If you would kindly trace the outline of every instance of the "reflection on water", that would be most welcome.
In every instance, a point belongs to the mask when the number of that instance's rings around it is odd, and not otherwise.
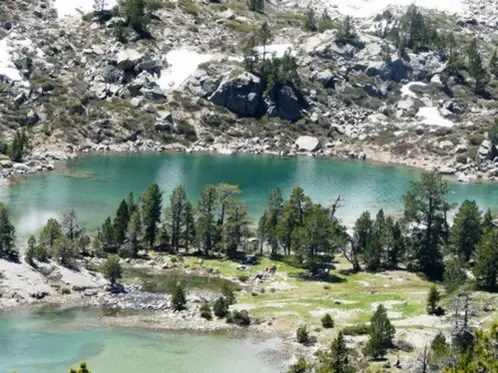
[[[80,361],[87,361],[94,372],[146,373],[162,373],[166,370],[178,373],[189,373],[202,371],[204,373],[233,373],[234,369],[239,373],[277,373],[281,371],[284,355],[272,351],[282,350],[281,342],[229,338],[221,336],[148,331],[144,330],[104,328],[102,324],[103,311],[94,309],[59,309],[47,307],[32,313],[26,311],[0,315],[0,372],[45,373],[67,373],[68,368],[76,366]],[[266,353],[266,349],[272,349],[271,353]]]

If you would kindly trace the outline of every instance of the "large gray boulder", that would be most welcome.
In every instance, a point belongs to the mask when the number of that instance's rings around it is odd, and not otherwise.
[[[294,85],[279,82],[272,87],[269,92],[268,114],[271,116],[277,116],[283,119],[294,121],[298,120],[303,117],[302,110],[308,106],[303,94]]]
[[[320,148],[320,144],[319,140],[315,137],[309,136],[301,136],[295,141],[295,145],[298,151],[303,151],[312,152]]]
[[[191,76],[186,83],[186,88],[195,95],[199,97],[206,98],[210,96],[216,91],[219,86],[221,81],[219,77],[213,77],[208,74],[206,70],[202,69],[198,69]]]
[[[139,63],[143,56],[143,54],[134,49],[129,48],[123,50],[118,53],[116,59],[117,67],[122,70],[127,70],[135,67]]]
[[[96,71],[98,72],[96,73],[103,78],[106,83],[118,83],[122,81],[124,75],[123,72],[112,65],[108,65]]]
[[[487,160],[492,160],[497,152],[497,150],[493,144],[488,140],[484,140],[481,144],[478,150],[476,157],[476,163],[480,165],[481,164],[485,162]]]
[[[266,111],[266,105],[263,99],[264,86],[260,78],[250,73],[244,72],[234,78],[227,80],[211,95],[210,100],[217,105],[221,105],[236,114],[242,117],[261,117]]]
[[[399,58],[395,58],[388,62],[382,61],[370,62],[368,66],[365,71],[365,75],[373,77],[379,77],[384,80],[391,80],[397,82],[399,82],[407,77],[407,68],[403,60]]]
[[[317,81],[318,82],[325,88],[334,88],[335,84],[334,74],[329,70],[328,69],[323,71],[315,73],[313,76],[313,80]]]
[[[440,73],[444,71],[445,65],[446,56],[442,52],[434,51],[429,52],[425,52],[416,54],[410,52],[407,56],[407,63],[411,71],[410,76],[411,80],[418,81],[430,81],[433,76]]]

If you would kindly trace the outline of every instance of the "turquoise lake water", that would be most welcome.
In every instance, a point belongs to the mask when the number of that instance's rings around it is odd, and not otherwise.
[[[184,154],[131,154],[113,156],[89,156],[69,161],[66,166],[52,173],[41,173],[27,177],[24,183],[0,189],[0,200],[8,205],[20,237],[40,229],[49,217],[58,217],[66,208],[74,208],[82,222],[89,230],[95,230],[107,216],[114,213],[120,200],[131,190],[137,195],[153,182],[157,182],[165,192],[165,200],[174,187],[180,184],[184,185],[191,199],[197,199],[203,186],[210,183],[226,182],[239,185],[242,190],[241,198],[248,204],[250,215],[256,222],[265,207],[268,194],[278,186],[287,197],[294,186],[300,186],[317,202],[326,203],[332,201],[340,193],[344,204],[337,214],[349,225],[365,210],[377,211],[380,207],[394,214],[402,209],[402,195],[409,189],[410,181],[418,179],[419,171],[390,166],[313,157],[284,158],[264,156],[227,156]],[[461,184],[451,181],[451,192],[448,197],[451,202],[461,202],[465,199],[474,199],[483,207],[498,208],[498,184]]]
[[[233,338],[208,335],[145,331],[141,330],[102,328],[102,312],[95,310],[67,310],[62,312],[38,314],[26,312],[17,312],[13,314],[0,314],[0,373],[67,373],[70,367],[77,367],[81,361],[86,361],[93,373],[162,373],[166,372],[183,373],[255,373],[278,373],[284,369],[280,342],[275,340],[259,341],[248,338]]]

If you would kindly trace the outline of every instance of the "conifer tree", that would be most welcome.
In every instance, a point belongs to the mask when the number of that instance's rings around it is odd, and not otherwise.
[[[111,282],[111,286],[115,285],[116,281],[122,277],[122,268],[117,255],[111,255],[106,261],[104,265],[104,274],[107,279]]]
[[[259,54],[256,48],[258,45],[255,34],[251,34],[251,35],[246,44],[243,50],[244,58],[244,66],[249,72],[253,73],[257,72],[259,64]]]
[[[100,244],[100,249],[105,253],[117,253],[117,244],[115,238],[115,234],[110,216],[104,222],[97,234],[98,240]]]
[[[489,63],[488,69],[492,75],[496,78],[498,77],[498,57],[496,51],[496,50],[494,51]]]
[[[172,192],[170,196],[170,203],[166,211],[166,221],[168,225],[171,236],[171,244],[172,248],[175,252],[179,252],[181,236],[185,225],[185,210],[187,202],[186,192],[183,186],[177,186]]]
[[[125,200],[122,200],[116,213],[113,224],[114,237],[117,245],[119,246],[122,245],[126,237],[126,232],[128,225],[130,217],[128,206]]]
[[[307,31],[314,32],[318,30],[316,22],[315,15],[313,8],[310,6],[307,11],[306,17],[304,23],[304,29]]]
[[[393,339],[395,332],[395,328],[391,324],[389,319],[388,319],[386,310],[382,304],[380,304],[371,319],[371,324],[369,330],[370,338],[365,349],[369,355],[376,359],[384,357],[387,352],[387,349],[393,347]]]
[[[262,66],[262,73],[266,78],[266,47],[271,40],[272,38],[272,34],[269,26],[267,22],[265,21],[260,28],[258,34],[259,40],[262,45],[263,49]]]
[[[481,239],[477,248],[475,257],[475,261],[473,269],[473,273],[477,280],[480,287],[487,290],[494,290],[497,288],[498,266],[498,227],[487,231]]]
[[[478,49],[477,39],[473,38],[468,48],[467,52],[468,72],[475,80],[474,91],[476,94],[481,92],[485,88],[488,83],[490,79],[489,75],[485,68],[484,69],[482,58]]]
[[[175,311],[179,311],[184,310],[187,302],[186,294],[185,289],[182,283],[178,282],[176,285],[174,290],[172,294],[171,302],[172,306]]]
[[[52,249],[57,239],[62,236],[62,228],[59,222],[55,218],[50,218],[45,225],[40,233],[39,240],[40,245],[44,245],[48,249]]]
[[[162,193],[158,185],[156,184],[152,184],[145,190],[141,196],[141,216],[143,231],[143,239],[149,248],[153,248],[158,234],[158,225],[161,219]]]
[[[438,304],[439,300],[440,302],[441,296],[438,290],[434,284],[430,289],[427,298],[427,312],[429,315],[433,315],[437,313]]]
[[[198,212],[198,217],[195,230],[196,230],[197,241],[200,248],[204,250],[205,256],[208,256],[216,243],[215,241],[216,235],[216,226],[214,214],[215,206],[217,200],[216,187],[212,185],[206,185],[203,189],[197,208]]]
[[[0,258],[14,259],[17,255],[17,254],[14,248],[15,240],[15,229],[10,220],[8,211],[6,207],[0,202]]]
[[[278,233],[278,226],[283,210],[283,201],[281,191],[279,187],[270,194],[268,201],[267,208],[265,211],[263,216],[264,218],[261,223],[261,229],[263,230],[265,239],[269,244],[271,249],[271,255],[273,256],[277,254],[279,248]]]
[[[183,240],[186,251],[188,251],[190,246],[194,242],[196,234],[195,229],[195,224],[194,209],[191,203],[187,201],[185,206],[183,219],[185,226],[183,234]]]
[[[481,212],[475,201],[467,200],[463,202],[454,218],[453,224],[450,230],[450,242],[453,253],[459,257],[464,262],[468,262],[472,256],[479,241],[481,236]]]
[[[318,25],[318,31],[322,33],[325,31],[333,28],[333,22],[326,9],[325,9],[322,14],[321,18]]]
[[[347,348],[343,333],[341,330],[333,341],[331,345],[330,358],[328,365],[331,372],[338,373],[353,373],[354,370],[350,362],[349,355],[349,349]]]
[[[246,230],[248,225],[247,214],[247,207],[241,200],[234,200],[229,206],[227,210],[229,215],[227,220],[223,227],[225,237],[226,251],[229,258],[236,258],[237,249]]]
[[[489,231],[490,230],[495,228],[495,227],[493,223],[493,215],[491,209],[488,208],[488,209],[484,215],[481,226],[483,234]]]
[[[142,232],[142,224],[141,219],[140,212],[137,208],[136,210],[132,212],[128,225],[126,233],[126,241],[125,245],[121,248],[119,252],[120,256],[127,257],[136,257],[138,252],[140,243],[140,239]]]

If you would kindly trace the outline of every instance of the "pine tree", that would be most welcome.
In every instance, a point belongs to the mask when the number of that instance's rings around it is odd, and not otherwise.
[[[172,294],[171,302],[172,306],[175,311],[179,311],[184,310],[187,302],[185,289],[183,285],[179,282],[180,283],[177,283],[174,290]]]
[[[446,240],[447,232],[447,227],[446,214],[449,208],[446,198],[448,191],[448,184],[443,180],[441,175],[436,173],[422,173],[420,180],[412,183],[411,189],[404,195],[404,201],[405,209],[404,213],[406,222],[412,224],[411,233],[412,256],[416,260],[413,264],[421,271],[427,275],[434,278],[441,278],[443,271],[442,254],[440,244]]]
[[[484,69],[482,58],[478,49],[477,39],[475,37],[471,42],[468,48],[467,54],[468,66],[468,71],[471,77],[473,77],[475,81],[474,91],[476,94],[481,92],[485,88],[488,83],[490,79],[489,75],[485,68]]]
[[[196,234],[195,229],[195,225],[194,210],[192,205],[188,200],[185,206],[183,221],[184,221],[185,227],[183,234],[183,238],[184,246],[187,252],[190,246],[194,242]]]
[[[28,146],[28,139],[26,134],[24,130],[20,131],[22,132],[16,131],[9,150],[9,155],[12,161],[17,162],[22,162],[26,149]]]
[[[467,277],[466,273],[464,270],[464,265],[458,260],[450,260],[445,262],[444,274],[443,279],[443,284],[445,288],[447,294],[453,293],[466,283]]]
[[[260,13],[264,12],[264,7],[265,3],[264,0],[247,0],[247,5],[249,10],[254,12],[258,12]]]
[[[116,213],[113,224],[114,237],[117,245],[119,246],[122,245],[126,237],[126,232],[128,225],[130,217],[130,213],[128,207],[128,205],[125,200],[122,200]]]
[[[322,33],[327,30],[332,29],[334,26],[333,22],[326,9],[325,9],[322,14],[321,18],[319,22],[318,29],[319,32]]]
[[[493,215],[491,209],[488,208],[483,218],[481,226],[483,234],[484,234],[490,230],[495,228],[494,224],[493,223]]]
[[[433,315],[437,313],[438,305],[439,300],[440,302],[441,296],[438,290],[434,284],[430,289],[427,298],[427,312],[429,315]]]
[[[316,23],[316,21],[314,11],[312,7],[309,7],[308,9],[304,23],[304,29],[307,31],[314,32],[318,30]]]
[[[198,213],[198,217],[195,230],[196,231],[198,246],[204,250],[205,256],[209,255],[215,244],[216,227],[214,215],[215,205],[217,198],[215,185],[206,185],[203,189],[200,200],[197,207]]]
[[[304,190],[300,187],[297,187],[292,190],[289,200],[284,203],[282,215],[277,227],[277,234],[286,254],[290,255],[293,245],[293,241],[296,236],[297,228],[304,226],[304,209],[312,204],[310,199],[304,194]]]
[[[357,40],[357,35],[353,25],[352,22],[352,18],[348,15],[340,25],[339,29],[336,35],[336,41],[339,42],[344,43],[348,43],[353,42],[356,38]]]
[[[122,277],[122,268],[117,255],[111,255],[106,261],[104,265],[104,274],[107,279],[111,282],[111,286],[115,285],[116,281]]]
[[[308,364],[303,356],[300,356],[297,362],[294,364],[290,366],[288,373],[307,373],[309,369],[309,364]]]
[[[73,208],[63,213],[61,220],[62,221],[61,226],[62,232],[71,242],[75,242],[76,239],[83,233],[83,229],[79,225],[77,221],[77,217],[76,213]]]
[[[252,33],[246,44],[243,50],[244,60],[244,66],[249,72],[253,73],[257,72],[259,64],[259,54],[257,50],[257,43],[256,36]]]
[[[283,210],[283,201],[281,191],[279,187],[270,194],[268,201],[267,209],[264,213],[264,219],[261,225],[262,230],[264,231],[264,235],[271,249],[271,255],[273,256],[277,254],[279,246],[278,237],[278,226]]]
[[[492,75],[496,78],[498,78],[498,57],[496,51],[496,50],[494,51],[489,63],[488,69]]]
[[[333,341],[331,345],[330,357],[329,362],[327,365],[329,367],[331,372],[338,373],[353,373],[354,369],[350,363],[349,354],[349,350],[346,345],[344,338],[343,332],[341,330]]]
[[[371,324],[369,330],[370,338],[365,349],[369,355],[376,359],[384,357],[387,352],[387,349],[393,347],[393,339],[395,332],[395,328],[391,324],[387,316],[386,310],[382,304],[380,304],[371,319]]]
[[[374,222],[371,218],[370,212],[366,211],[356,220],[354,228],[353,241],[355,248],[354,252],[357,257],[353,258],[353,266],[357,271],[359,268],[359,260],[361,259],[367,266],[367,268],[371,269],[376,266],[376,262],[380,255],[378,256],[373,227]]]
[[[245,204],[239,200],[234,200],[229,206],[227,210],[229,216],[226,222],[223,226],[223,230],[225,235],[226,250],[228,257],[232,259],[236,257],[237,249],[246,230],[248,225],[247,214],[247,208]]]
[[[133,258],[136,257],[139,249],[140,241],[140,237],[142,233],[142,225],[140,213],[137,208],[131,215],[128,225],[126,235],[126,241],[125,245],[121,248],[119,252],[120,256]]]
[[[15,229],[11,222],[10,223],[9,214],[7,208],[0,202],[0,258],[13,259],[17,258],[17,253],[14,248],[15,240]]]
[[[100,249],[105,253],[117,253],[117,244],[115,238],[115,232],[112,225],[111,219],[109,216],[104,222],[97,234],[98,240],[100,244]]]
[[[263,49],[262,66],[262,73],[265,78],[266,76],[266,48],[268,44],[271,40],[272,39],[272,35],[268,23],[265,21],[260,28],[258,34],[259,40],[262,45]]]
[[[498,265],[498,229],[494,228],[487,231],[481,239],[477,248],[475,257],[475,261],[473,269],[473,273],[477,280],[480,287],[487,290],[495,290],[497,287]]]
[[[153,184],[146,189],[141,196],[141,217],[143,230],[144,240],[149,247],[149,248],[153,248],[158,234],[158,225],[161,219],[162,193],[158,185],[157,184]]]
[[[150,16],[149,12],[147,8],[147,0],[124,0],[121,7],[122,12],[124,16],[127,20],[129,24],[133,29],[139,33],[141,33],[145,31],[150,21]]]
[[[465,200],[460,207],[454,219],[453,224],[450,230],[450,242],[453,253],[459,257],[464,263],[468,262],[471,258],[480,239],[482,231],[481,226],[481,212],[475,201]]]
[[[63,235],[61,226],[59,222],[54,218],[50,218],[45,225],[40,233],[39,240],[40,245],[44,245],[48,249],[52,249],[55,243],[55,241]]]
[[[172,192],[170,196],[170,203],[166,211],[166,221],[168,225],[171,236],[171,244],[172,248],[175,252],[179,251],[182,232],[185,225],[185,210],[187,202],[187,198],[185,190],[183,186],[177,186]]]
[[[387,232],[386,247],[386,268],[397,268],[400,261],[402,261],[405,251],[405,245],[404,238],[402,232],[401,227],[398,221],[394,222],[392,218],[388,216],[386,219],[386,228]]]

